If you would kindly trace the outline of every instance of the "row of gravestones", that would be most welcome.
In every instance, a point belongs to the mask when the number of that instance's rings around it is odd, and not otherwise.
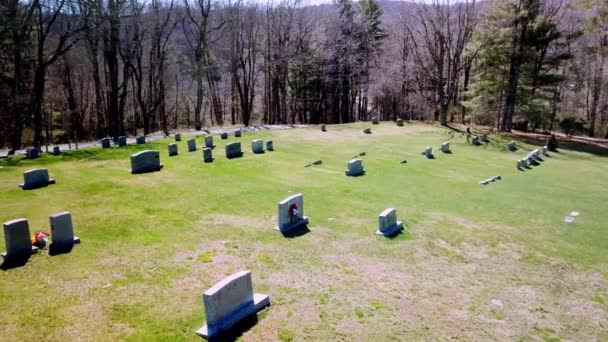
[[[523,170],[532,166],[536,166],[541,164],[539,162],[543,161],[542,156],[548,156],[548,146],[543,146],[542,148],[533,150],[529,153],[523,158],[517,161],[516,168],[519,170]]]
[[[397,126],[404,126],[404,122],[403,119],[399,118],[396,121]],[[322,124],[321,123],[320,128],[322,132],[327,132],[327,129],[326,124]],[[379,124],[379,121],[377,117],[373,117],[372,120],[372,124],[376,125]],[[363,133],[367,134],[371,134],[372,133],[371,128],[365,128],[363,131]]]
[[[127,137],[125,136],[120,136],[115,139],[114,138],[114,143],[119,147],[123,147],[127,145]],[[100,140],[100,141],[102,148],[111,148],[112,139],[108,138],[104,138]],[[146,140],[145,136],[137,136],[136,139],[136,144],[145,144]]]
[[[4,234],[6,249],[6,253],[2,253],[3,262],[0,268],[5,269],[25,265],[32,254],[37,252],[38,248],[32,245],[30,238],[30,234],[28,220],[24,218],[20,218],[3,223]],[[49,246],[49,255],[56,255],[70,252],[75,244],[80,244],[80,239],[74,236],[71,214],[68,212],[61,212],[50,216],[51,238],[51,243]]]
[[[222,340],[226,336],[230,334],[232,329],[249,321],[254,323],[257,319],[256,313],[270,305],[270,297],[265,294],[258,294],[253,292],[251,272],[246,270],[234,274],[217,283],[203,294],[203,303],[206,319],[206,324],[195,332],[198,336],[211,340]],[[303,194],[295,194],[278,203],[278,225],[274,228],[285,234],[304,227],[309,223],[309,219],[304,214]],[[403,222],[397,220],[395,208],[386,208],[379,216],[379,226],[376,234],[387,237],[392,237],[404,230]]]

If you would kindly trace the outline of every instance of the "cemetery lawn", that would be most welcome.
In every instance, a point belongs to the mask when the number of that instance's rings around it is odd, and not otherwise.
[[[65,210],[72,212],[75,233],[83,241],[69,254],[51,257],[44,253],[35,254],[24,267],[0,272],[0,341],[200,341],[193,332],[205,323],[201,293],[223,278],[244,268],[252,271],[254,292],[270,294],[272,306],[259,314],[259,323],[241,337],[245,341],[403,341],[416,340],[581,341],[608,340],[608,159],[606,154],[561,150],[530,170],[516,171],[516,162],[537,146],[518,141],[519,152],[506,151],[507,138],[491,134],[488,146],[471,146],[462,133],[432,125],[384,123],[372,126],[373,134],[363,135],[364,124],[329,126],[325,134],[317,127],[277,131],[245,132],[241,138],[215,139],[214,163],[203,164],[201,151],[187,153],[185,134],[179,144],[179,156],[168,158],[167,145],[172,139],[108,150],[95,147],[27,161],[18,157],[0,160],[0,222],[22,217],[29,219],[30,232],[49,229],[49,215]],[[275,230],[278,201],[298,192],[304,193],[305,215],[310,216],[309,234],[287,239]],[[163,171],[131,176],[128,155],[143,149],[160,149]],[[405,221],[406,233],[390,240],[375,235],[379,213],[388,207],[396,207],[398,219]],[[22,171],[44,166],[58,184],[31,191],[21,191]],[[364,151],[365,176],[354,178],[343,175],[349,158]],[[244,158],[226,160],[223,145],[236,140],[243,141]],[[275,151],[257,155],[250,153],[252,139],[273,139]],[[436,159],[429,160],[420,155],[426,146],[434,146]],[[496,174],[503,178],[484,187],[477,183]],[[451,141],[452,155],[439,152],[441,142]],[[581,214],[569,225],[563,219],[574,210]],[[303,167],[320,158],[322,165]],[[4,236],[0,236],[0,249],[4,251]],[[204,139],[196,138],[199,149]]]

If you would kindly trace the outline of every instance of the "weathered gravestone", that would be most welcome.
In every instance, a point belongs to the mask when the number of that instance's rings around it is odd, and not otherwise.
[[[363,133],[367,134],[371,134],[372,133],[371,128],[365,128],[363,131]]]
[[[274,151],[273,142],[272,140],[268,140],[267,142],[266,140],[266,150],[270,151]]]
[[[347,170],[345,171],[345,175],[355,177],[360,176],[365,174],[365,172],[362,159],[353,159],[348,162],[347,166]]]
[[[54,146],[53,149],[53,155],[57,155],[56,156],[61,154],[60,147],[58,146]]]
[[[429,159],[433,159],[434,158],[433,151],[432,147],[427,147],[423,153],[422,153],[425,157]]]
[[[321,130],[322,132],[326,132],[327,131],[326,128],[326,124],[321,124]]]
[[[187,140],[187,142],[188,152],[192,152],[196,151],[197,147],[196,146],[196,142],[194,138]]]
[[[379,120],[378,117],[372,117],[372,124],[376,125],[379,124]]]
[[[543,146],[541,149],[541,151],[542,155],[547,156],[548,154],[548,148],[547,146]]]
[[[145,136],[139,136],[137,137],[136,138],[136,144],[145,144]]]
[[[172,143],[168,144],[168,152],[169,156],[174,156],[178,155],[178,147],[177,143]]]
[[[213,162],[214,159],[212,155],[212,151],[214,151],[210,148],[206,147],[204,148],[203,149],[203,160],[206,164],[207,163]]]
[[[213,136],[211,135],[207,135],[204,137],[205,147],[208,148],[212,149],[216,146],[213,142]]]
[[[220,138],[223,140],[229,139],[228,138],[228,133],[224,132],[220,134]]]
[[[528,160],[529,159],[524,158],[520,160],[520,165],[523,170],[523,168],[527,168],[529,167]]]
[[[521,160],[517,160],[516,166],[517,170],[522,170],[523,168],[522,162]]]
[[[508,150],[511,151],[516,151],[517,149],[517,147],[515,141],[510,141],[507,146]]]
[[[126,136],[119,136],[117,140],[117,145],[120,147],[126,146],[127,144],[127,140]]]
[[[274,228],[284,233],[294,229],[305,227],[309,222],[308,217],[304,216],[303,198],[303,194],[295,194],[278,203],[278,225]]]
[[[399,118],[397,120],[397,126],[404,126],[404,124],[403,119]]]
[[[180,140],[181,142],[181,134],[179,133],[175,133],[174,138],[175,136],[175,141],[179,142]]]
[[[27,149],[26,152],[26,157],[29,159],[35,159],[40,157],[40,155],[41,151],[37,148],[33,148],[31,149]]]
[[[242,157],[244,153],[241,150],[241,143],[239,142],[233,142],[225,145],[225,149],[226,157],[229,159]]]
[[[441,151],[444,153],[451,153],[450,147],[450,143],[449,142],[445,142],[443,143],[442,143],[441,147]]]
[[[104,138],[100,140],[102,148],[110,148],[111,146],[111,140],[108,138]]]
[[[160,162],[159,151],[155,150],[145,150],[134,154],[130,156],[131,166],[131,173],[135,174],[159,171],[164,167]]]
[[[264,153],[264,141],[260,139],[256,139],[252,141],[251,146],[252,152],[256,154]]]
[[[379,216],[379,227],[375,234],[386,236],[384,237],[389,237],[393,236],[397,234],[403,230],[403,224],[401,221],[397,221],[396,214],[396,209],[392,208],[386,208]]]
[[[28,221],[24,218],[8,221],[3,224],[6,253],[1,254],[4,259],[1,268],[6,269],[25,265],[29,259],[31,255],[37,251],[37,247],[32,246],[30,236]]]
[[[57,182],[53,179],[49,178],[48,170],[42,168],[40,169],[34,169],[26,171],[23,174],[24,179],[24,183],[18,185],[24,190],[30,190],[48,186]]]
[[[54,255],[68,253],[72,250],[73,246],[80,243],[80,239],[74,236],[71,214],[65,211],[50,216],[51,234],[52,241],[49,247],[49,254]]]
[[[232,329],[236,327],[240,323],[251,318],[256,319],[255,315],[259,311],[270,305],[270,299],[269,295],[253,293],[251,271],[241,271],[230,276],[217,283],[211,288],[204,292],[203,297],[203,301],[206,319],[206,323],[203,327],[196,331],[197,335],[209,340],[221,340],[223,336],[229,335]]]
[[[236,129],[238,130],[234,131],[234,136],[237,137],[241,137],[242,132],[241,131],[240,129]]]
[[[475,145],[481,145],[481,141],[479,136],[474,136],[472,139],[472,144]]]

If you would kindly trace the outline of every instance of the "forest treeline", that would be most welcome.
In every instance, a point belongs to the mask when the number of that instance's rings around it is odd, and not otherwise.
[[[167,134],[176,129],[242,124],[345,123],[378,117],[383,120],[417,119],[483,124],[502,130],[561,130],[608,137],[608,0],[536,0],[380,2],[376,0],[336,0],[333,4],[309,6],[299,0],[261,1],[219,0],[0,0],[0,148],[16,149],[70,141],[161,131]]]

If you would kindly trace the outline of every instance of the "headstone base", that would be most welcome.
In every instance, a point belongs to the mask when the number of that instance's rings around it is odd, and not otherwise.
[[[81,242],[79,237],[74,236],[72,244],[63,244],[63,245],[55,243],[51,243],[49,246],[49,255],[53,256],[56,255],[70,253],[75,243],[76,244],[80,244],[80,242]]]
[[[227,159],[231,159],[238,158],[242,157],[244,154],[244,152],[240,152],[240,153],[229,155],[231,156],[227,156]]]
[[[243,317],[247,317],[255,314],[270,305],[270,299],[269,295],[263,294],[254,293],[253,298],[254,303],[253,307],[246,307],[251,312],[244,312],[234,313]],[[212,339],[218,335],[225,333],[225,331],[217,331],[211,334],[209,333],[209,329],[207,324],[206,324],[195,332],[197,335],[205,339]],[[235,324],[239,324],[236,321]],[[229,330],[230,327],[226,328]]]
[[[345,170],[345,174],[346,176],[355,177],[361,176],[365,175],[365,170],[364,170],[360,172],[350,172],[349,170]]]
[[[131,170],[131,174],[139,174],[151,172],[161,171],[163,167],[163,164],[160,164],[160,166],[158,168],[154,169],[138,170],[134,172],[131,168],[130,172]]]
[[[404,230],[403,223],[402,221],[397,221],[397,223],[389,227],[383,231],[377,230],[375,234],[380,235],[386,237],[390,237],[394,236],[403,230]]]
[[[49,179],[47,184],[24,184],[26,183],[19,184],[19,188],[20,187],[24,190],[31,190],[48,186],[49,185],[56,184],[56,181],[53,179]]]
[[[303,216],[301,219],[295,222],[288,224],[283,227],[275,226],[274,230],[278,230],[284,233],[304,226],[308,224],[309,220],[307,216]]]

